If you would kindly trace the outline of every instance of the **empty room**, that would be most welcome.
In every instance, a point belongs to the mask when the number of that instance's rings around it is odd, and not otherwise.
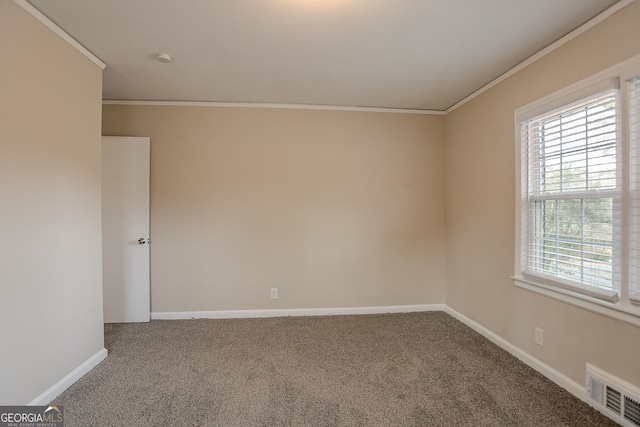
[[[0,426],[27,419],[26,413],[59,416],[57,426],[183,425],[224,426],[531,426],[640,425],[640,2],[633,0],[233,0],[162,2],[147,0],[0,0]]]

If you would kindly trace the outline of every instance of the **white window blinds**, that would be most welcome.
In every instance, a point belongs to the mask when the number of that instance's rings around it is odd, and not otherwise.
[[[521,159],[523,204],[522,211],[522,273],[552,281],[557,285],[611,301],[617,300],[620,276],[620,253],[616,235],[621,227],[619,163],[617,90],[609,90],[550,113],[538,116],[521,123]]]
[[[640,55],[515,110],[516,158],[519,184],[516,188],[516,229],[514,283],[519,287],[545,295],[592,311],[640,326]]]

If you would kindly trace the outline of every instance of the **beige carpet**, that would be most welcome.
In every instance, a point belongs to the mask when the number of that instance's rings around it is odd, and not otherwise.
[[[114,324],[105,326],[107,359],[56,399],[55,404],[64,405],[66,427],[85,426],[608,426],[614,423],[447,314],[439,312],[401,314],[255,319],[155,321],[145,324]]]

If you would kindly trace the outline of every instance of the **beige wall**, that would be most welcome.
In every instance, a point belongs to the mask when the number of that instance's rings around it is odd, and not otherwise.
[[[577,382],[582,384],[587,361],[639,386],[640,329],[515,287],[512,282],[514,242],[514,109],[639,53],[640,3],[636,3],[447,116],[433,116],[330,111],[131,106],[104,106],[104,135],[150,136],[152,141],[151,183],[152,311],[172,311],[334,307],[445,303]],[[0,46],[4,61],[0,71],[0,193],[3,199],[0,250],[0,281],[3,292],[0,337],[17,349],[0,353],[0,403],[25,403],[102,348],[99,234],[99,171],[100,71],[8,0],[0,0]],[[534,326],[545,329],[545,347],[533,345]],[[280,288],[280,300],[269,300],[270,287]]]
[[[103,348],[101,266],[100,153],[101,70],[12,1],[0,0],[0,347],[0,405],[27,404]]]
[[[444,177],[443,116],[275,109],[132,106],[105,105],[103,116],[103,135],[151,136],[151,230],[152,312],[288,308],[320,308],[444,303]],[[280,300],[270,300],[271,287],[279,288]]]
[[[585,362],[589,362],[639,386],[640,328],[606,318],[515,287],[511,279],[514,263],[514,213],[515,175],[514,109],[640,53],[640,2],[635,2],[612,17],[446,116],[447,272],[447,304],[580,384],[584,381]],[[544,329],[544,347],[536,346],[533,341],[535,325]]]

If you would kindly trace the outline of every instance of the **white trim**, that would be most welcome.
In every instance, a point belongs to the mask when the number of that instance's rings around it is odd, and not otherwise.
[[[69,44],[94,63],[104,70],[107,65],[77,41],[33,6],[25,0],[13,0],[17,4],[51,30]]]
[[[580,384],[519,348],[478,323],[465,316],[448,306],[445,306],[445,312],[463,323],[492,342],[547,378],[593,408],[597,410],[614,421],[619,422],[619,420],[612,417],[608,411],[604,411],[591,399],[585,386]],[[624,382],[622,384],[630,386],[630,390],[636,389],[634,385]],[[593,369],[592,364],[586,363],[587,368]]]
[[[230,310],[208,311],[161,312],[151,312],[151,320],[219,319],[240,318],[253,318],[313,316],[342,315],[365,314],[402,313],[416,312],[439,311],[445,310],[445,304],[422,304],[416,305],[377,306],[361,307],[314,308],[300,309],[275,309],[253,310]]]
[[[478,323],[465,316],[448,306],[445,306],[445,312],[463,323],[518,359],[572,394],[585,402],[590,403],[587,399],[586,390],[584,386],[574,381],[565,375],[539,360],[528,353],[509,342]]]
[[[538,99],[516,109],[514,113],[516,124],[541,114],[545,111],[551,111],[560,107],[577,101],[600,92],[615,88],[616,77],[624,78],[630,74],[629,70],[640,69],[640,55],[636,55],[594,74],[563,88]],[[518,140],[519,142],[519,135],[517,132]]]
[[[164,101],[142,100],[103,100],[103,105],[123,105],[146,106],[168,106],[191,107],[214,107],[237,108],[255,108],[278,109],[313,110],[346,111],[383,113],[411,114],[428,115],[445,115],[445,111],[433,110],[409,109],[396,108],[368,107],[330,105],[294,104],[262,103],[240,102],[219,102],[197,101]]]
[[[365,307],[323,308],[301,309],[232,310],[210,311],[172,312],[156,312],[151,315],[152,320],[170,320],[204,318],[215,319],[240,318],[257,318],[291,316],[312,316],[358,314],[402,313],[415,312],[442,311],[460,321],[504,350],[589,405],[597,409],[589,397],[585,387],[524,351],[493,332],[450,307],[444,304],[422,304],[412,305]],[[29,403],[29,405],[44,405],[49,403],[84,375],[94,368],[107,357],[107,350],[104,348],[74,370],[53,386]]]
[[[47,405],[68,388],[83,376],[93,369],[107,357],[108,352],[104,347],[95,354],[64,377],[44,392],[27,404],[31,406],[36,405]]]
[[[226,102],[198,102],[163,101],[107,100],[103,101],[103,105],[135,105],[158,106],[186,106],[219,107],[260,108],[277,108],[323,110],[351,111],[415,114],[447,115],[468,102],[552,52],[604,21],[617,12],[634,2],[636,0],[621,0],[582,25],[578,27],[553,43],[533,55],[448,108],[444,110],[396,109],[392,108],[370,107],[331,106],[317,105],[289,104],[273,104]]]
[[[521,277],[512,277],[514,283],[517,287],[549,297],[588,311],[592,313],[601,315],[608,318],[625,322],[635,326],[640,326],[640,310],[630,304],[625,305],[621,302],[614,304],[590,296],[585,294],[571,292],[571,290],[531,281]]]
[[[604,21],[617,12],[634,2],[636,0],[621,0],[585,23],[533,55],[482,87],[443,111],[447,114],[453,111],[505,80],[557,49]]]
[[[513,280],[524,282],[528,284],[541,286],[546,288],[562,290],[570,295],[583,298],[590,298],[594,300],[601,300],[608,304],[616,304],[620,299],[619,291],[615,291],[610,289],[603,289],[596,286],[574,282],[568,279],[539,272],[526,269],[519,272],[522,274]]]
[[[637,387],[589,363],[586,363],[586,379],[585,383],[588,401],[588,403],[604,415],[610,418],[620,425],[628,427],[634,427],[638,425],[625,418],[623,413],[620,413],[591,398],[589,389],[590,385],[590,377],[602,382],[603,386],[611,386],[625,396],[637,400],[640,395],[640,389]]]
[[[525,277],[526,272],[522,271],[521,259],[522,251],[522,218],[523,200],[527,201],[521,175],[523,164],[521,152],[522,148],[520,130],[520,124],[524,121],[543,113],[546,109],[553,110],[559,108],[563,105],[568,105],[586,97],[617,86],[640,71],[640,55],[636,55],[584,79],[516,109],[514,113],[514,129],[516,182],[515,191],[515,222],[514,275],[513,279],[516,286],[529,291],[538,293],[543,295],[609,318],[625,322],[635,326],[640,326],[640,309],[625,292],[625,288],[611,294],[617,293],[620,300],[605,301],[597,298],[583,291],[575,292],[565,287],[553,286],[552,281],[543,281],[544,277]],[[601,293],[598,297],[611,299],[612,295]],[[621,283],[628,283],[625,277],[621,277]],[[626,108],[621,101],[621,108]],[[622,258],[628,257],[624,252]]]
[[[636,0],[621,0],[585,23],[488,83],[445,110],[433,110],[369,107],[308,105],[298,104],[271,104],[230,102],[148,101],[104,100],[103,105],[147,105],[180,106],[236,107],[253,108],[276,108],[349,111],[396,113],[409,114],[445,115],[453,111],[555,50],[607,19],[620,10],[634,2]],[[13,1],[36,18],[88,58],[102,69],[107,65],[25,0],[15,0]]]
[[[614,66],[546,96],[516,109],[515,112],[516,120],[518,124],[528,121],[537,120],[541,117],[550,116],[584,103],[587,99],[595,97],[601,94],[612,93],[616,90],[613,82],[618,80],[609,77],[615,73]]]

